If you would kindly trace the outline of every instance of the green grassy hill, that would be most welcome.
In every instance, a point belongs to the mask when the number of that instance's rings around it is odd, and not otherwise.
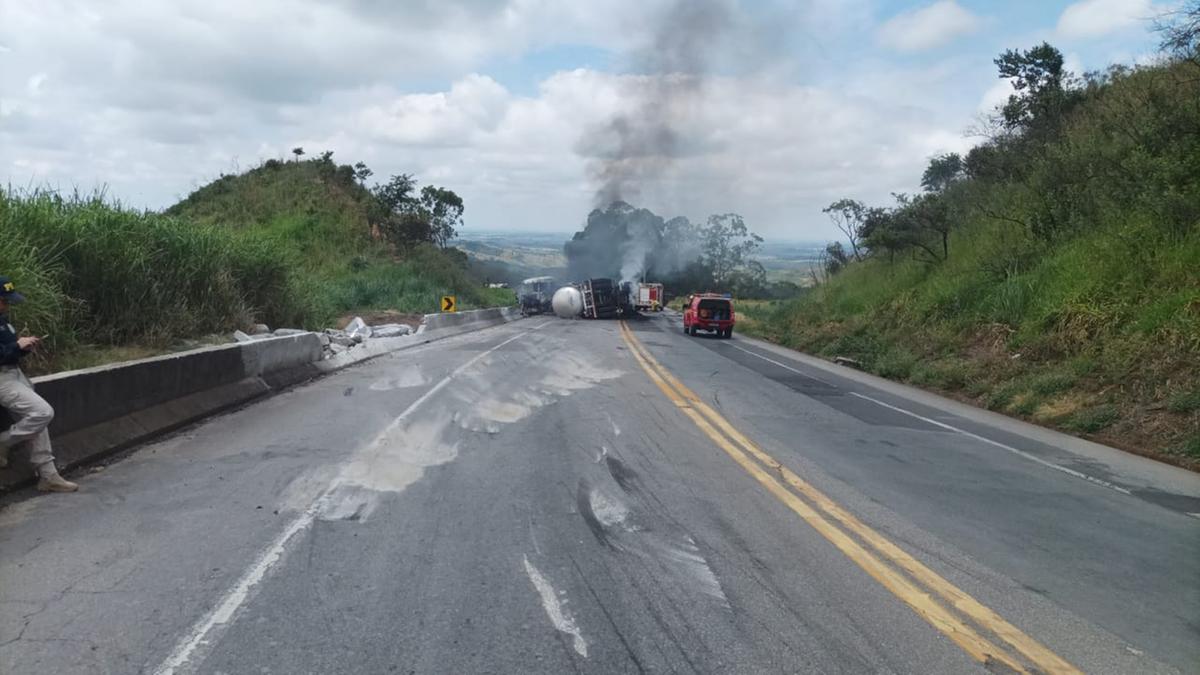
[[[873,373],[946,392],[991,408],[1194,468],[1200,468],[1200,65],[1187,61],[1113,73],[1090,80],[1050,125],[1015,130],[967,155],[967,169],[948,190],[925,196],[919,210],[904,204],[878,211],[865,240],[871,251],[862,262],[852,262],[794,301],[747,306],[748,328],[780,343],[819,355],[854,357]],[[937,214],[944,214],[949,248],[943,253],[937,225],[920,229]],[[885,225],[893,238],[879,236]]]
[[[299,162],[270,162],[238,176],[225,176],[199,189],[166,211],[201,224],[213,224],[235,229],[254,239],[265,241],[274,252],[289,259],[289,266],[302,272],[307,310],[306,323],[328,321],[332,316],[354,310],[391,309],[403,312],[436,312],[440,295],[457,295],[462,309],[513,303],[511,294],[484,288],[482,280],[469,273],[465,255],[454,249],[443,249],[424,243],[393,247],[374,238],[369,220],[372,196],[356,181],[352,167],[335,165],[331,160],[323,158]]]
[[[64,195],[46,191],[0,191],[0,229],[7,239],[0,251],[0,272],[12,278],[31,300],[13,312],[14,325],[29,334],[50,335],[45,353],[28,364],[34,372],[46,372],[164,351],[205,335],[224,334],[258,321],[277,326],[322,328],[346,313],[374,310],[434,312],[441,294],[458,295],[460,308],[512,304],[512,292],[487,290],[468,270],[465,254],[426,243],[410,243],[399,247],[374,239],[368,220],[370,193],[355,181],[353,170],[323,158],[301,162],[270,162],[238,176],[223,176],[163,213],[132,210],[98,196]]]

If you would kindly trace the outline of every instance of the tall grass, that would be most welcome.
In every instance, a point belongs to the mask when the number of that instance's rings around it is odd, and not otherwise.
[[[253,239],[211,227],[197,226],[155,213],[134,211],[103,200],[102,196],[63,195],[41,190],[26,193],[0,192],[0,228],[5,234],[5,268],[18,284],[30,291],[31,302],[20,311],[31,327],[41,324],[58,331],[63,341],[113,344],[132,341],[160,343],[183,336],[222,331],[243,325],[256,314],[293,319],[299,310],[291,300],[292,282],[287,262]]]
[[[511,304],[512,296],[487,289],[467,272],[462,254],[425,244],[399,252],[370,240],[360,213],[333,197],[324,202],[325,212],[309,208],[320,200],[312,185],[271,187],[257,174],[251,191],[224,179],[215,205],[193,195],[190,205],[206,215],[198,222],[184,209],[172,209],[173,215],[128,209],[99,195],[62,195],[48,190],[0,191],[0,228],[5,242],[0,248],[0,274],[11,277],[31,301],[14,310],[14,323],[29,334],[48,335],[46,357],[30,365],[41,373],[78,360],[75,350],[115,347],[164,348],[183,339],[231,331],[260,321],[272,326],[325,328],[339,315],[360,310],[389,309],[410,312],[435,312],[441,295],[457,295],[462,308]],[[255,221],[241,228],[217,225],[223,208],[255,214]],[[288,183],[309,179],[304,163],[273,170],[267,176]],[[254,195],[305,197],[300,203],[243,204],[229,194],[249,199]]]

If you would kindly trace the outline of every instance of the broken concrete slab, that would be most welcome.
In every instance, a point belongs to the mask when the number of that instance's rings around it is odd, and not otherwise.
[[[367,325],[361,317],[356,317],[345,327],[345,333],[351,337],[360,336],[365,339],[371,337],[372,333],[371,327]]]
[[[378,338],[397,337],[410,334],[412,330],[411,326],[404,324],[386,324],[372,327],[372,338]]]

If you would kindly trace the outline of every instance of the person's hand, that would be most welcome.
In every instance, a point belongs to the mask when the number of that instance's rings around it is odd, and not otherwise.
[[[32,351],[36,349],[40,343],[40,339],[36,337],[21,337],[17,339],[17,344],[20,349],[24,351]]]

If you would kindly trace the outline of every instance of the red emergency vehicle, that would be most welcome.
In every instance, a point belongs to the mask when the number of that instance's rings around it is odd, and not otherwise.
[[[694,336],[701,330],[717,333],[718,337],[731,338],[735,322],[735,315],[731,296],[727,294],[703,293],[691,295],[683,314],[683,327],[685,332]]]
[[[634,301],[635,310],[644,311],[662,311],[663,307],[663,284],[659,283],[647,283],[643,282],[638,284]]]

